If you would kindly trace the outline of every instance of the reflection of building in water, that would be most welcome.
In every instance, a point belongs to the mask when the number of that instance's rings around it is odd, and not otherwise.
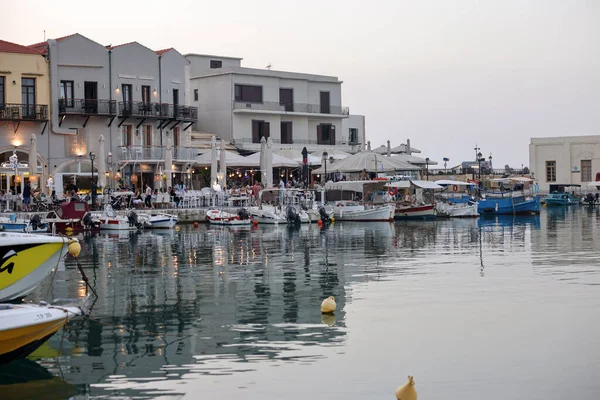
[[[593,281],[593,283],[600,283],[598,264],[599,257],[593,239],[599,237],[600,231],[598,224],[599,215],[597,210],[586,207],[569,206],[571,207],[547,207],[545,212],[541,214],[540,230],[533,231],[531,239],[532,245],[532,262],[536,273],[555,276],[559,279],[574,283]]]
[[[84,354],[61,361],[66,381],[78,384],[103,382],[110,375],[125,375],[129,377],[148,377],[164,365],[195,364],[194,356],[215,357],[226,354],[249,362],[255,355],[275,360],[287,349],[293,348],[298,357],[307,356],[301,349],[311,349],[313,344],[332,345],[342,343],[345,337],[344,308],[348,300],[347,287],[353,282],[366,279],[363,274],[374,255],[392,247],[393,224],[370,224],[351,226],[341,228],[293,227],[273,227],[249,230],[205,227],[161,234],[151,233],[132,233],[84,238],[81,260],[85,270],[100,297],[91,316],[98,321],[73,322],[62,348],[71,347],[74,354]],[[82,285],[74,265],[69,264],[57,277],[53,292],[54,298],[83,296]],[[323,323],[319,308],[321,301],[329,295],[335,296],[338,306],[336,327],[332,328]],[[39,299],[46,293],[40,288],[33,297]],[[59,336],[50,342],[57,346]]]

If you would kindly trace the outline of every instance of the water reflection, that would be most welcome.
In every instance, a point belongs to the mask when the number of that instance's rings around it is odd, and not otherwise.
[[[597,274],[589,265],[598,260],[590,244],[597,229],[596,211],[563,209],[532,217],[503,217],[386,223],[342,223],[320,228],[315,225],[235,228],[204,226],[197,228],[186,226],[179,231],[105,234],[82,237],[82,265],[100,297],[95,306],[92,319],[70,323],[63,341],[54,337],[49,344],[61,349],[59,358],[43,358],[45,366],[84,393],[110,397],[190,394],[181,386],[167,384],[249,374],[265,366],[310,365],[322,363],[331,350],[341,354],[353,348],[348,320],[349,310],[356,306],[355,287],[401,282],[411,279],[432,279],[432,285],[488,284],[496,278],[510,279],[530,273],[557,274]],[[57,275],[51,297],[83,296],[84,288],[74,264],[68,261]],[[373,319],[367,312],[351,329],[360,330],[376,319],[392,332],[403,331],[393,323],[397,308]],[[392,291],[380,299],[382,306],[401,298],[403,303],[425,301],[423,297]],[[320,315],[321,300],[335,295],[338,311],[333,315]],[[41,286],[31,298],[37,301],[45,295],[47,286]],[[387,345],[394,346],[396,334],[390,334]],[[364,374],[372,367],[365,365]]]

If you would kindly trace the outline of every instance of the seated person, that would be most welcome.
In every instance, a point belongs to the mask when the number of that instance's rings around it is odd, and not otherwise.
[[[137,208],[141,207],[141,206],[143,202],[141,195],[141,193],[138,189],[138,191],[136,191],[133,201],[134,206]]]

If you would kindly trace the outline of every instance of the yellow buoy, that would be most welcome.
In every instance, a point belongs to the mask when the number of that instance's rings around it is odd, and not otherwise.
[[[408,376],[408,380],[405,384],[401,386],[396,389],[395,393],[397,400],[417,400],[418,395],[415,388],[415,384],[413,376]]]
[[[70,255],[74,257],[78,257],[80,253],[81,249],[81,246],[78,241],[74,240],[70,240],[68,244],[68,251]]]
[[[66,227],[65,230],[66,233],[70,233],[73,232],[73,228],[71,227]]]
[[[177,224],[175,227],[175,231],[179,232],[178,231],[180,230],[180,228]]]
[[[336,310],[336,306],[335,299],[333,295],[322,301],[321,308],[321,312],[324,313],[332,313]]]
[[[335,219],[332,215],[331,220],[332,223],[335,222]]]

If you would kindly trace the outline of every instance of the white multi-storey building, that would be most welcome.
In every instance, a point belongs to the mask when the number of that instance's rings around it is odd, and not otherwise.
[[[243,150],[259,151],[261,137],[271,137],[276,147],[285,148],[306,148],[311,152],[324,147],[339,146],[344,151],[357,152],[364,143],[364,116],[350,116],[348,107],[342,106],[342,82],[337,77],[247,68],[241,66],[241,58],[236,58],[195,54],[186,54],[189,65],[191,105],[197,106],[199,113],[197,127],[201,131],[214,133]]]
[[[542,138],[532,138],[529,147],[530,169],[537,180],[541,191],[548,191],[551,184],[585,184],[600,180],[600,135],[588,136],[556,137]]]

